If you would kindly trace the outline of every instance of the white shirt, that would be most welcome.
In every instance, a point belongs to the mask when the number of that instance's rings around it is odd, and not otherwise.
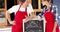
[[[17,5],[13,6],[9,9],[7,10],[11,13],[15,12],[14,13],[16,14],[17,10],[18,12],[19,6],[20,8],[20,11],[24,12],[25,10],[25,8],[20,7],[20,6],[21,5]],[[27,7],[27,12],[28,16],[31,12],[34,12],[31,4],[30,3]]]

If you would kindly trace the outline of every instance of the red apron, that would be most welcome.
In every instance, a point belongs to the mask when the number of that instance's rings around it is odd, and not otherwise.
[[[12,32],[23,32],[23,20],[25,17],[26,15],[27,17],[27,11],[23,12],[18,9],[17,14],[16,12],[15,19],[14,18],[15,22],[16,25],[13,25],[12,28]]]
[[[44,15],[44,16],[46,20],[46,27],[45,32],[52,32],[53,30],[55,21],[54,20],[54,15],[50,10],[49,12],[45,12]],[[59,32],[59,29],[57,24],[56,32]]]

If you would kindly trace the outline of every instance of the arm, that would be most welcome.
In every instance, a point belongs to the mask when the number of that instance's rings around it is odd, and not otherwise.
[[[56,32],[56,28],[57,28],[58,23],[57,20],[54,24],[53,32]]]
[[[9,22],[9,24],[11,20],[10,13],[9,11],[6,11],[6,17]]]
[[[7,12],[6,10],[6,17],[10,24],[11,24],[14,22],[12,21],[11,20],[10,14],[14,12],[15,11],[15,7],[13,5],[10,9],[9,8]]]
[[[28,7],[29,11],[28,9],[30,16],[34,16],[34,12],[33,8],[31,4],[29,4],[29,9]]]
[[[56,31],[56,29],[58,22],[58,10],[57,6],[55,6],[55,10],[53,11],[57,12],[55,14],[55,18],[54,29],[52,29]]]
[[[54,24],[54,29],[55,31],[58,23],[57,20]]]
[[[24,19],[27,20],[27,21],[33,18],[34,16],[34,12],[31,4],[28,4],[27,11],[28,16]]]
[[[10,12],[8,11],[6,11],[6,17],[10,24],[11,24],[15,25],[15,21],[11,21]]]

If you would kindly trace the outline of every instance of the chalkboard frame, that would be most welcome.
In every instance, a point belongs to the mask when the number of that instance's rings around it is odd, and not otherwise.
[[[36,21],[34,20],[39,21],[40,20],[36,19],[35,20],[33,18],[32,20],[26,21],[27,22],[23,21],[23,32],[25,32],[25,23],[28,23],[30,21]],[[43,31],[41,32],[45,32],[45,23],[43,19],[40,23],[44,24],[42,25],[43,27]]]

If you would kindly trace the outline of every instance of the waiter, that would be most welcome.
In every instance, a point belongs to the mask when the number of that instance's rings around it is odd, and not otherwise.
[[[46,10],[45,8],[44,11],[43,10],[46,22],[46,28],[45,32],[59,32],[58,23],[58,10],[56,5],[53,5],[50,1],[52,0],[46,0],[44,1],[42,0],[42,4],[47,6]]]
[[[29,13],[30,15],[32,11],[33,13],[33,9],[30,3],[29,4],[29,0],[18,0],[19,4],[11,7],[7,12],[6,15],[9,15],[7,17],[8,21],[12,24],[12,32],[23,32],[23,19],[27,17],[28,15],[29,17]],[[15,15],[14,21],[11,21],[10,16],[11,12],[12,14],[14,11]]]

